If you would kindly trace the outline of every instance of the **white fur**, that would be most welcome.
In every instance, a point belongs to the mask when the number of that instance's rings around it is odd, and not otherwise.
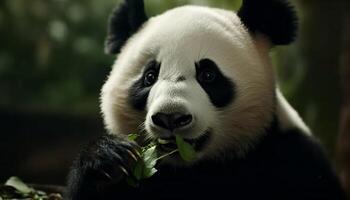
[[[209,157],[242,156],[255,144],[271,122],[275,107],[275,83],[273,70],[268,53],[268,44],[262,40],[252,38],[235,13],[219,9],[194,6],[184,6],[169,11],[161,15],[151,18],[138,33],[133,36],[122,50],[107,81],[102,89],[101,100],[101,107],[107,129],[114,134],[127,134],[145,129],[150,137],[164,136],[161,130],[152,127],[150,116],[155,113],[161,111],[167,112],[179,110],[191,113],[194,117],[194,123],[189,127],[177,132],[188,138],[196,138],[208,128],[212,128],[214,133],[210,143],[201,154]],[[234,101],[223,109],[217,109],[211,104],[207,95],[197,82],[195,76],[195,62],[207,57],[214,61],[226,77],[230,78],[236,84],[236,93]],[[151,59],[155,59],[161,62],[159,79],[150,92],[145,113],[134,110],[127,101],[128,89],[141,75],[143,67]],[[295,116],[289,116],[290,109],[278,92],[278,114],[287,128],[289,120],[295,119]],[[180,82],[174,81],[180,76],[184,76],[187,80]]]
[[[283,130],[287,130],[295,128],[302,130],[302,132],[308,135],[312,135],[310,130],[303,121],[297,112],[292,107],[287,101],[278,88],[276,89],[277,99],[277,111],[276,109],[277,114],[280,124],[279,124],[281,129]]]

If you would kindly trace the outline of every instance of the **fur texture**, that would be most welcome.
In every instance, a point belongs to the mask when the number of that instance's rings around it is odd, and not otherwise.
[[[141,0],[127,0],[112,14],[106,48],[108,52],[115,53],[121,50],[101,94],[101,108],[108,134],[89,144],[81,153],[73,165],[68,181],[67,197],[72,200],[107,199],[210,199],[225,196],[234,199],[327,199],[341,200],[345,198],[337,178],[319,143],[314,139],[309,130],[297,113],[285,99],[276,86],[273,69],[269,55],[270,45],[289,44],[294,38],[296,27],[295,12],[285,0],[245,0],[238,14],[226,10],[194,6],[186,6],[173,9],[146,21]],[[158,172],[152,177],[141,182],[138,188],[127,185],[127,178],[132,172],[139,157],[137,144],[128,140],[125,135],[139,132],[144,138],[139,143],[180,135],[185,139],[197,142],[203,141],[196,150],[197,159],[190,163],[184,163],[177,154],[158,162]],[[173,116],[179,114],[191,117],[191,121],[171,130],[154,122],[155,116]]]
[[[238,15],[249,31],[255,34],[259,33],[263,34],[268,37],[272,44],[277,45],[283,45],[288,44],[294,41],[296,35],[297,29],[297,18],[294,9],[287,0],[268,0],[264,1],[258,0],[244,0],[241,8],[238,13]]]
[[[133,144],[128,145],[130,141],[110,135],[101,138],[93,143],[82,153],[71,171],[68,188],[69,199],[80,200],[113,199],[172,199],[176,200],[183,199],[214,199],[220,197],[225,197],[239,200],[248,199],[321,200],[345,200],[346,198],[340,186],[339,182],[320,145],[312,137],[308,137],[298,129],[291,129],[283,132],[278,126],[279,122],[275,121],[270,128],[264,130],[269,133],[262,138],[261,142],[256,146],[254,151],[250,151],[244,158],[228,159],[224,161],[201,161],[190,167],[174,167],[170,165],[160,165],[156,175],[141,182],[139,187],[130,187],[125,180],[128,171],[132,171],[135,163],[130,153],[122,153],[126,150],[132,151]],[[123,159],[125,170],[119,168],[122,159]]]
[[[103,88],[101,98],[101,106],[107,127],[111,133],[118,133],[127,134],[133,132],[139,132],[145,129],[150,138],[158,137],[158,132],[151,130],[151,115],[162,110],[166,110],[170,107],[186,107],[197,119],[196,125],[190,131],[179,133],[185,135],[189,132],[193,134],[187,137],[198,137],[209,127],[215,130],[211,142],[203,153],[207,156],[215,156],[227,153],[227,148],[234,149],[234,156],[243,156],[258,140],[266,127],[271,123],[274,110],[274,89],[275,85],[272,67],[265,57],[257,51],[256,44],[235,13],[223,10],[194,6],[186,6],[171,10],[159,16],[154,17],[148,21],[140,31],[131,38],[119,55],[111,73]],[[223,109],[217,109],[210,101],[207,94],[195,78],[196,74],[195,63],[208,57],[217,64],[223,74],[235,83],[235,96],[234,103],[229,104]],[[145,111],[137,111],[128,103],[130,87],[142,76],[144,67],[152,58],[161,63],[158,80],[156,84],[150,90]],[[181,76],[187,80],[174,84],[174,80]]]
[[[105,52],[109,54],[114,54],[118,53],[129,37],[135,33],[147,19],[144,9],[144,4],[143,0],[126,0],[113,10],[109,20],[108,32],[108,36],[106,40],[105,47]]]

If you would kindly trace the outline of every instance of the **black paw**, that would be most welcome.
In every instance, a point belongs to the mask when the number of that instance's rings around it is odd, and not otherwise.
[[[118,189],[122,190],[126,188],[125,178],[131,174],[135,166],[138,159],[140,159],[139,146],[135,143],[126,139],[116,136],[106,135],[89,145],[82,151],[73,165],[68,177],[67,198],[72,200],[89,199],[106,199],[111,192],[116,193]]]

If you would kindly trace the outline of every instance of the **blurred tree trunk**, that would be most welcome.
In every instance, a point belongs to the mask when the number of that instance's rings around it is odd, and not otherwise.
[[[298,6],[301,10],[301,23],[300,38],[297,49],[301,52],[298,52],[302,59],[302,64],[305,69],[305,76],[292,100],[297,108],[306,119],[310,123],[315,135],[319,137],[326,146],[333,158],[337,158],[337,165],[343,186],[350,196],[350,0],[297,0]],[[339,134],[337,139],[338,129],[339,127]],[[335,154],[332,152],[335,148]]]
[[[341,78],[342,100],[341,111],[340,118],[341,116],[340,125],[340,134],[338,139],[337,150],[337,156],[339,165],[340,175],[343,185],[349,196],[350,196],[350,1],[346,1],[344,6],[343,13],[344,13],[343,28],[343,47],[341,57],[341,65],[340,72]]]
[[[302,80],[294,94],[291,97],[291,102],[306,120],[307,124],[311,126],[314,134],[320,139],[327,149],[328,153],[333,157],[338,130],[339,112],[340,106],[339,71],[340,61],[339,57],[341,50],[342,21],[343,17],[341,11],[343,7],[343,2],[348,0],[296,0],[297,6],[300,10],[298,13],[300,17],[300,29],[297,44],[297,53],[300,60],[298,64],[301,65],[304,72]]]

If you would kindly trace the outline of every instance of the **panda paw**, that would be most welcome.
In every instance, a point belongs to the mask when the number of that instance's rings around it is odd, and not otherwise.
[[[138,159],[140,159],[139,146],[135,143],[126,139],[116,136],[106,135],[89,145],[83,150],[75,161],[68,176],[68,183],[66,195],[68,199],[72,200],[89,199],[106,199],[112,193],[116,193],[120,188],[120,191],[125,191],[126,184],[125,179],[128,175],[132,173]]]

